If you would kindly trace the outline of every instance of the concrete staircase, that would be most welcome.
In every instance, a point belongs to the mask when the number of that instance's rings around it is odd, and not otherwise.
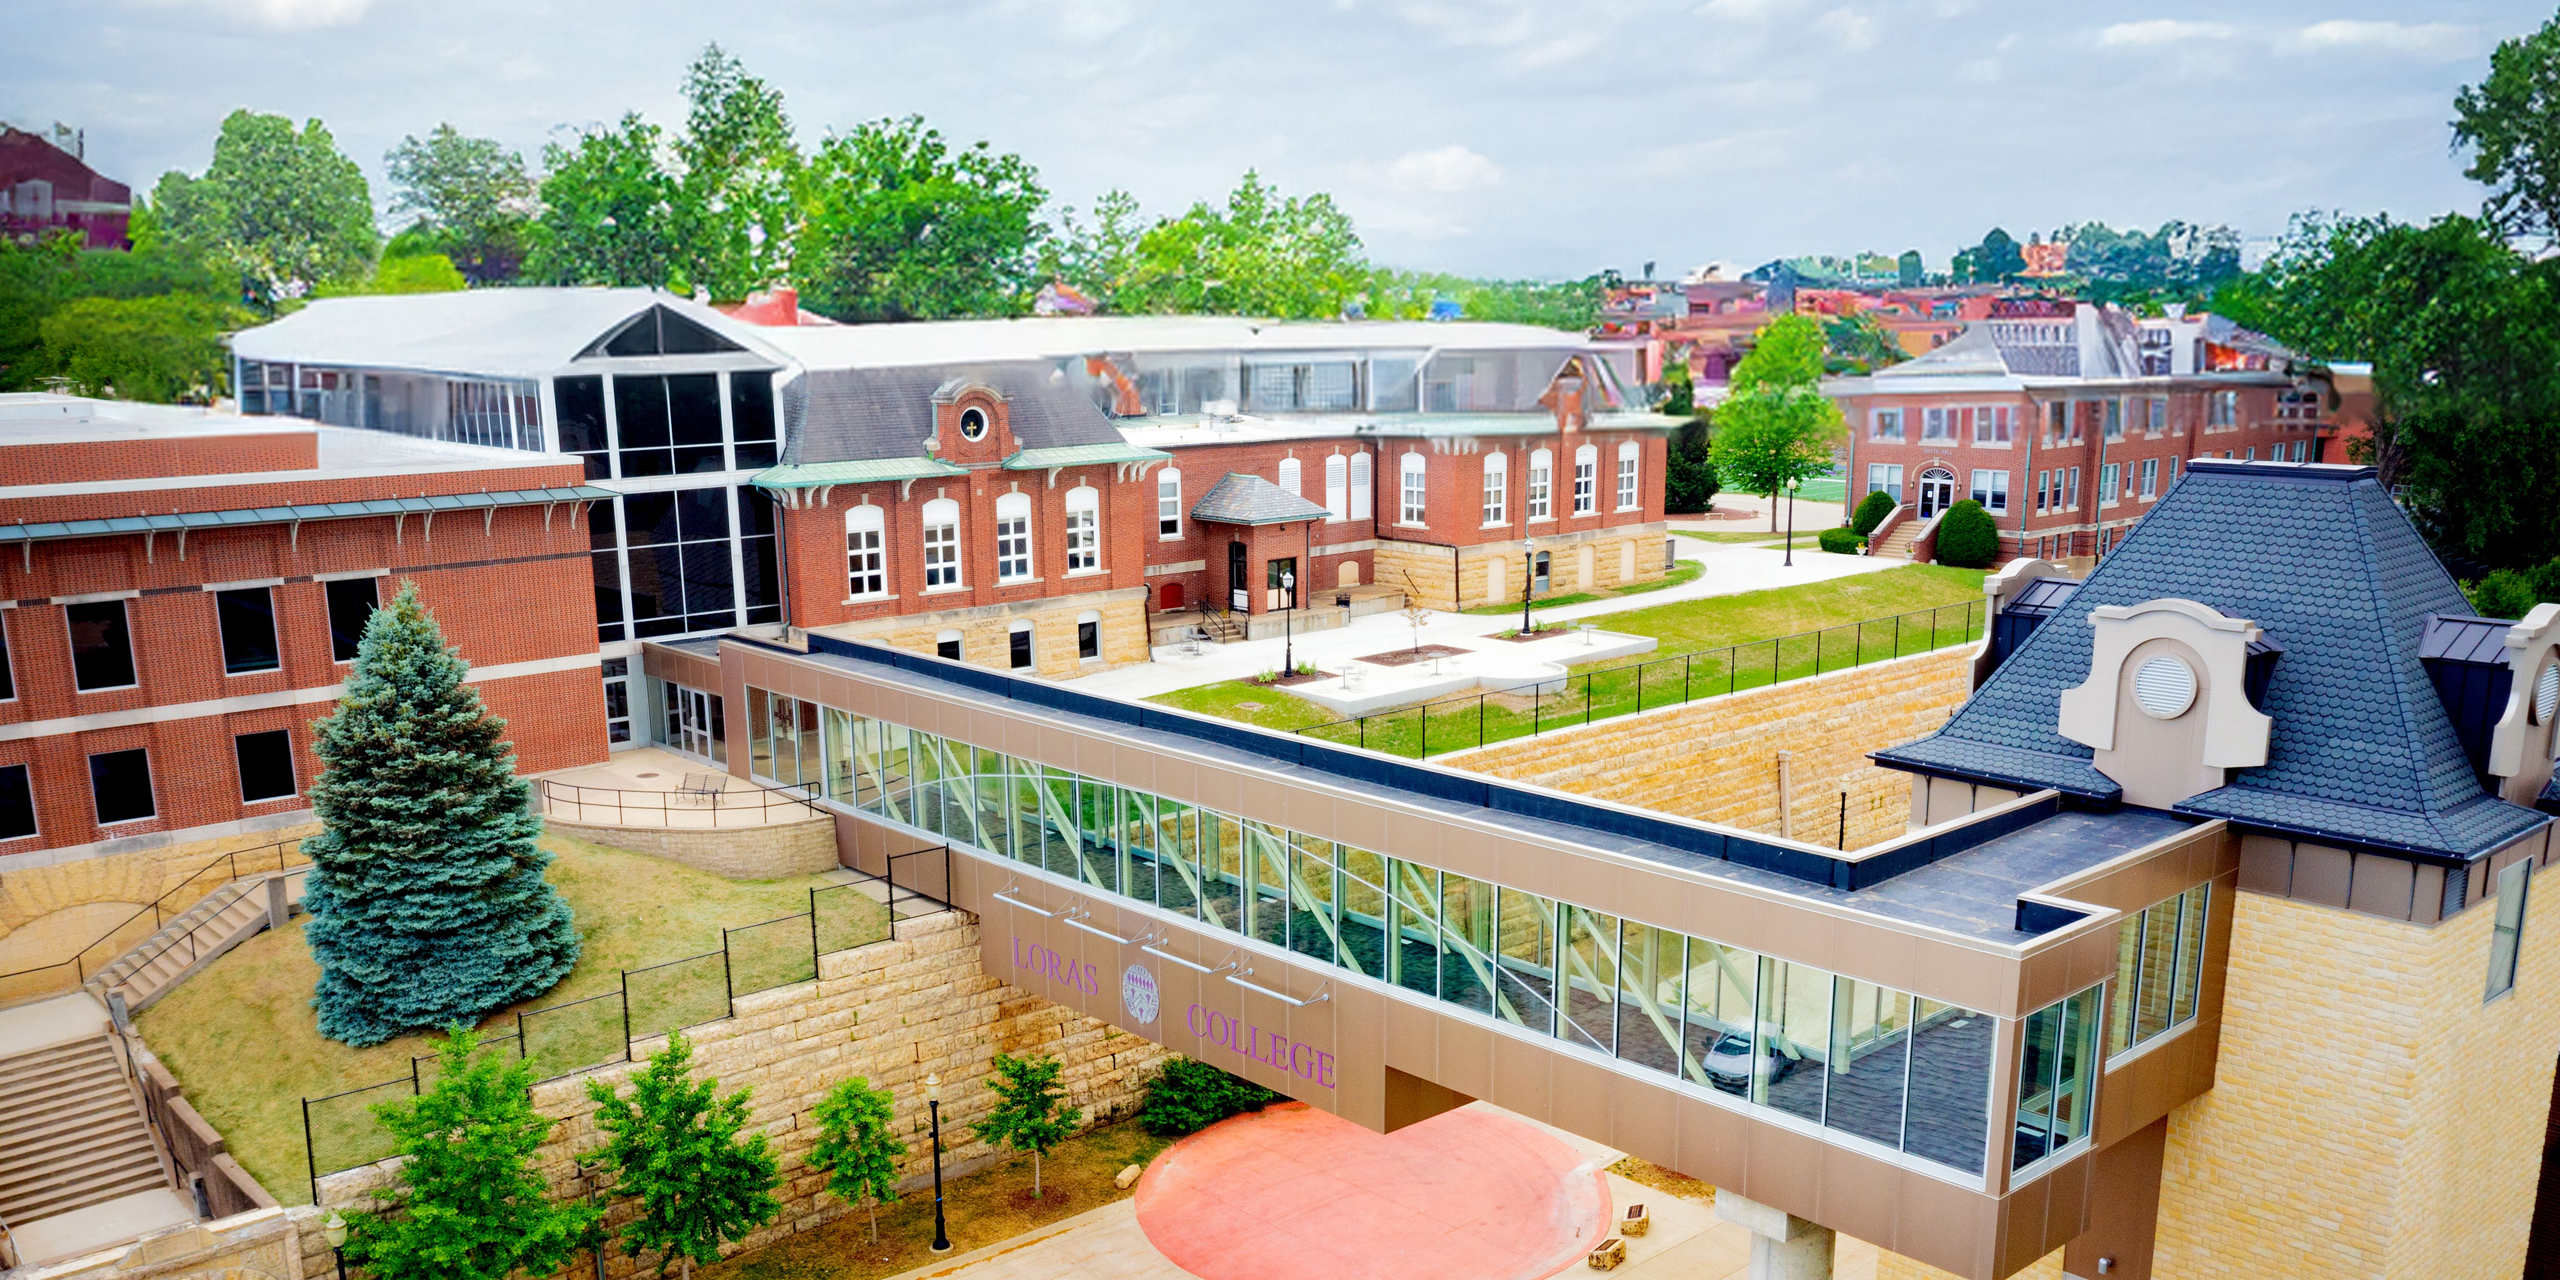
[[[264,873],[218,887],[131,950],[90,977],[84,985],[103,1002],[109,992],[121,988],[128,1011],[138,1013],[173,988],[177,982],[272,924],[271,881],[294,873]]]
[[[0,1111],[0,1218],[18,1227],[140,1193],[169,1190],[172,1180],[111,1038],[99,1033],[0,1059],[0,1097],[9,1101]]]
[[[1913,546],[1924,527],[1924,523],[1916,519],[1907,518],[1895,526],[1882,541],[1872,544],[1869,554],[1876,557],[1910,560]]]
[[[1245,631],[1227,611],[1206,611],[1201,626],[1215,643],[1224,644],[1240,641],[1245,638]]]

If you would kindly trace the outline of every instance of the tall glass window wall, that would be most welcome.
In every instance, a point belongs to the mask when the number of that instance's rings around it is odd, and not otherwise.
[[[2201,973],[2210,886],[2207,882],[2127,917],[2120,925],[2115,1004],[2111,1008],[2107,1050],[2110,1057],[2147,1042],[2194,1019]]]
[[[743,486],[654,491],[591,503],[588,512],[600,642],[676,635],[780,620],[777,514],[771,496],[761,489]]]
[[[2031,1014],[2024,1022],[2018,1081],[2018,1109],[2013,1140],[2013,1169],[2021,1169],[2064,1149],[2089,1134],[2098,1056],[2097,1022],[2103,985],[2092,987]]]
[[[1088,777],[751,687],[751,771],[936,835],[1634,1064],[1881,1148],[1968,1174],[1982,1173],[1988,1144],[1995,1017],[1863,981]]]

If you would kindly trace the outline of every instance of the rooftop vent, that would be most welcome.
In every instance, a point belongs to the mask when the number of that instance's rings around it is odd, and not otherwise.
[[[2080,585],[2077,581],[2059,578],[2044,578],[2033,582],[1999,613],[1993,624],[1993,669],[1998,668],[2046,620],[2058,612]]]

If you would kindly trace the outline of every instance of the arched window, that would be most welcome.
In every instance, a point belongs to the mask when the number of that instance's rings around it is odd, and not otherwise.
[[[1407,452],[1400,459],[1401,489],[1400,523],[1420,526],[1426,522],[1427,506],[1427,483],[1426,460],[1420,452]]]
[[[1182,502],[1181,473],[1177,468],[1167,467],[1158,473],[1157,494],[1157,515],[1160,537],[1168,539],[1180,537],[1182,529]]]
[[[1034,627],[1031,621],[1023,619],[1011,623],[1008,637],[1009,645],[1009,667],[1016,670],[1029,669],[1034,666]]]
[[[922,537],[926,590],[955,588],[962,585],[959,528],[959,507],[956,501],[944,497],[925,502],[922,512]]]
[[[1482,462],[1482,524],[1489,527],[1507,524],[1507,497],[1508,481],[1507,456],[1499,451],[1488,453]]]
[[[1596,510],[1596,472],[1598,452],[1597,446],[1585,444],[1576,451],[1573,479],[1573,515],[1592,515]]]
[[[1540,448],[1530,453],[1527,480],[1527,521],[1552,521],[1552,483],[1553,455],[1548,449]]]
[[[1095,488],[1080,485],[1067,492],[1065,503],[1066,572],[1071,574],[1097,571],[1099,567],[1099,495]]]
[[[1300,460],[1293,456],[1282,459],[1278,465],[1277,486],[1292,496],[1303,496],[1302,483],[1302,466]]]
[[[1363,452],[1353,456],[1350,465],[1350,499],[1349,518],[1355,520],[1371,520],[1374,514],[1373,495],[1373,460],[1369,453]]]
[[[1032,505],[1029,495],[1016,492],[999,496],[996,503],[997,578],[1000,583],[1029,580],[1034,574],[1030,526]]]
[[[886,595],[884,538],[885,514],[882,508],[866,502],[848,510],[846,514],[849,597],[858,599]]]
[[[1077,619],[1078,654],[1080,660],[1097,660],[1101,657],[1099,640],[1101,617],[1099,611],[1088,610],[1080,613]]]
[[[1638,463],[1641,447],[1634,441],[1621,442],[1618,448],[1616,482],[1616,504],[1619,510],[1630,510],[1639,506]]]
[[[1335,454],[1324,460],[1324,504],[1329,514],[1329,522],[1339,522],[1346,518],[1348,511],[1348,484],[1349,460],[1345,455]]]

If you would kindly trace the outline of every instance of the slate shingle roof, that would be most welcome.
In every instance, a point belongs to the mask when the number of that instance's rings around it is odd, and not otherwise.
[[[2323,838],[2464,858],[2512,840],[2547,819],[2484,794],[2418,655],[2430,615],[2469,612],[2460,590],[2367,469],[2199,460],[2052,618],[2043,623],[1937,735],[1874,754],[1888,765],[2113,799],[2120,790],[2091,766],[2091,749],[2057,733],[2058,696],[2088,678],[2092,608],[2172,597],[2191,599],[2257,624],[2285,646],[2261,707],[2273,722],[2266,766],[2235,771],[2231,784],[2178,805],[2178,811]]]
[[[924,456],[923,443],[934,429],[934,393],[952,379],[981,382],[1007,397],[1007,415],[1013,435],[1023,449],[1123,443],[1125,437],[1099,408],[1046,362],[1021,362],[963,368],[945,365],[812,371],[786,388],[786,412],[791,428],[781,462],[787,465]]]
[[[1250,474],[1231,472],[1218,481],[1194,506],[1190,515],[1197,520],[1246,525],[1262,525],[1324,519],[1330,514],[1326,507],[1286,491],[1272,482]]]

